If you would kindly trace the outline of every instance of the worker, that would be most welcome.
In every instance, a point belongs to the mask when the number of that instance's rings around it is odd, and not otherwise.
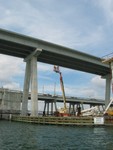
[[[77,109],[78,113],[77,112],[77,116],[80,116],[81,114],[81,109],[80,104]]]
[[[43,111],[43,116],[45,116],[45,111]]]

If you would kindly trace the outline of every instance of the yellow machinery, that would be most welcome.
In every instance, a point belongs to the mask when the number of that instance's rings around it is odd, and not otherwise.
[[[113,116],[113,107],[110,107],[106,113],[106,115]]]
[[[113,116],[113,107],[110,107],[111,103],[112,105],[113,99],[111,99],[110,103],[109,103],[104,112],[104,115]]]

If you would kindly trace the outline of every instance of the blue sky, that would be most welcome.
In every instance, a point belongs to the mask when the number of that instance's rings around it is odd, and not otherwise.
[[[0,28],[10,30],[19,33],[34,37],[51,42],[75,49],[76,50],[100,57],[113,52],[113,1],[111,0],[21,0],[14,0],[8,1],[0,0]],[[83,97],[105,98],[105,80],[102,80],[100,76],[95,75],[68,69],[60,67],[61,71],[62,72],[65,86],[66,94],[67,95]],[[25,64],[22,59],[7,56],[3,55],[0,55],[0,86],[7,87],[13,89],[18,89],[22,90],[23,88]],[[60,86],[59,81],[59,76],[53,72],[53,65],[38,63],[38,82],[39,92],[42,92],[44,86],[44,92],[54,94],[54,85],[56,82],[56,93],[61,94]]]

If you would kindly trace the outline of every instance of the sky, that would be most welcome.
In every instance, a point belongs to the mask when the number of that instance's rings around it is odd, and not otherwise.
[[[113,0],[20,0],[12,0],[8,1],[0,0],[0,28],[12,31],[33,37],[64,46],[99,57],[103,57],[103,56],[113,52]],[[69,96],[100,98],[105,99],[105,80],[100,76],[66,68],[60,67],[63,76],[66,95]],[[25,63],[22,59],[14,57],[3,55],[0,54],[0,87],[4,87],[10,89],[23,90],[24,77],[25,71]],[[53,72],[53,65],[50,65],[38,62],[38,93],[45,93],[54,94],[54,87],[56,87],[56,95],[61,94],[61,92],[59,80],[59,76]]]

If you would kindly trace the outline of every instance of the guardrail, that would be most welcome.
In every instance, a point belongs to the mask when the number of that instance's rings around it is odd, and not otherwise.
[[[101,58],[103,59],[109,59],[113,57],[113,52],[111,53],[106,55]]]

